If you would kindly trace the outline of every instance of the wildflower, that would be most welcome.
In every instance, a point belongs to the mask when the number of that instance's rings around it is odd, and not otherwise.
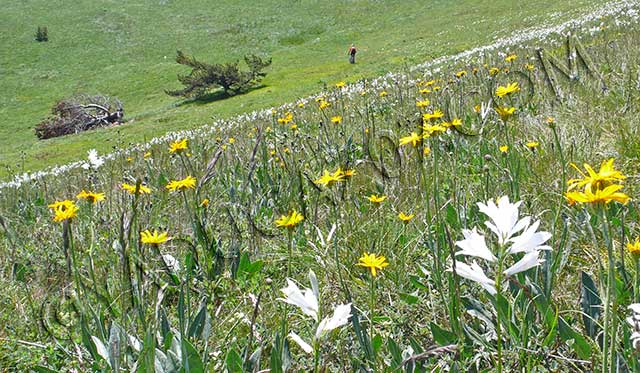
[[[616,201],[625,205],[629,200],[631,198],[627,195],[618,191],[624,187],[621,185],[614,184],[602,189],[596,189],[594,194],[591,188],[585,188],[584,192],[572,191],[565,193],[565,196],[570,204],[572,205],[576,203],[602,203],[607,204],[612,201]]]
[[[133,157],[128,157],[127,156],[126,161],[130,163],[133,162],[134,158],[133,160]]]
[[[500,71],[500,69],[496,67],[492,67],[489,71],[490,76],[494,76],[498,74]]]
[[[501,118],[504,122],[505,121],[511,116],[512,116],[515,111],[515,107],[509,107],[511,108],[503,107],[497,107],[495,110]]]
[[[388,94],[389,93],[385,91],[381,91],[379,94],[380,97],[386,97]]]
[[[534,141],[530,141],[525,144],[525,146],[531,150],[535,150],[540,145],[539,142]]]
[[[423,155],[426,156],[430,154],[431,150],[429,147],[424,147],[423,151]]]
[[[427,88],[423,88],[425,89],[421,89],[420,88],[419,93],[425,95],[431,93],[431,89]]]
[[[196,183],[196,178],[195,178],[191,176],[187,176],[187,177],[181,180],[173,180],[169,182],[166,186],[166,189],[172,192],[176,191],[177,190],[182,191],[188,189],[195,189]]]
[[[329,107],[332,105],[329,102],[325,101],[321,101],[319,107],[320,109],[324,109]]]
[[[431,86],[435,84],[436,82],[435,80],[431,80],[424,83],[424,85],[428,87],[429,86]]]
[[[526,65],[525,63],[525,68],[529,71],[533,71],[535,68],[534,64],[528,63]]]
[[[277,121],[277,122],[281,124],[285,124],[285,125],[293,121],[293,114],[289,112],[286,112],[283,117],[278,118]]]
[[[106,200],[105,199],[105,194],[103,193],[88,192],[84,190],[83,190],[75,197],[78,199],[85,199],[89,201],[94,204],[98,202]]]
[[[337,83],[336,82],[335,87],[340,89],[345,87],[346,85],[347,84],[343,81],[341,81]]]
[[[509,62],[510,63],[516,60],[519,57],[515,54],[511,54],[505,57],[505,62]]]
[[[285,298],[281,300],[289,304],[299,307],[304,314],[311,316],[314,320],[318,321],[318,303],[317,296],[313,290],[307,288],[302,291],[299,288],[294,282],[287,278],[286,280],[288,285],[286,288],[281,289],[281,291],[285,296]]]
[[[380,204],[384,201],[386,200],[387,196],[383,195],[379,196],[374,194],[371,195],[366,198],[371,202],[375,204]]]
[[[631,243],[632,242],[627,243],[626,246],[628,250],[631,254],[640,255],[640,238],[636,238],[635,242]]]
[[[104,164],[104,158],[99,157],[97,151],[94,149],[92,149],[88,151],[88,162],[83,164],[81,168],[86,169],[92,168],[96,170]]]
[[[301,108],[302,108],[306,105],[302,102],[300,102],[299,104],[298,102],[298,107]]]
[[[423,114],[423,120],[436,120],[441,118],[445,115],[444,114],[441,110],[436,110],[431,113],[427,113]]]
[[[623,182],[627,177],[619,171],[615,169],[613,163],[615,158],[610,158],[610,159],[602,162],[599,170],[597,173],[587,162],[583,165],[586,171],[586,175],[574,164],[571,165],[584,177],[581,179],[572,179],[568,181],[568,190],[572,190],[576,188],[584,187],[587,189],[595,188],[600,189],[616,182]]]
[[[72,219],[77,216],[77,212],[79,209],[72,200],[65,200],[63,201],[57,201],[47,206],[52,209],[54,213],[54,219],[53,217],[54,222],[59,222]]]
[[[429,104],[430,106],[430,101],[427,99],[423,100],[420,100],[416,102],[416,106],[419,108],[423,108],[428,106]]]
[[[334,116],[332,117],[331,118],[331,122],[335,124],[340,124],[342,121],[342,116]]]
[[[235,142],[235,138],[231,137],[228,139],[228,143],[230,144],[234,144]]]
[[[548,125],[552,127],[555,125],[555,118],[551,116],[548,116],[545,120]]]
[[[418,135],[416,132],[412,132],[409,136],[402,137],[399,141],[399,145],[402,146],[411,143],[413,147],[415,147],[422,142],[422,136]]]
[[[351,169],[346,169],[342,171],[341,175],[345,178],[349,178],[356,174],[355,170]]]
[[[205,207],[205,208],[209,206],[210,200],[207,198],[205,198],[205,200],[204,198],[200,204],[201,207]]]
[[[292,229],[302,221],[304,220],[304,216],[302,214],[298,213],[294,210],[288,215],[282,215],[279,219],[275,221],[276,226],[283,228]]]
[[[460,276],[478,283],[482,287],[488,292],[492,295],[495,295],[497,292],[495,288],[495,281],[487,277],[483,269],[474,261],[469,265],[463,262],[456,261],[456,273]]]
[[[454,118],[451,122],[451,126],[456,127],[462,125],[462,120],[458,118]]]
[[[188,149],[188,142],[187,138],[182,140],[176,141],[170,144],[169,149],[169,153],[174,154],[174,153],[179,154],[185,150]]]
[[[632,310],[632,315],[626,319],[627,321],[633,329],[633,331],[630,336],[631,344],[636,351],[640,351],[640,303],[629,304],[628,309]]]
[[[511,203],[506,195],[505,196],[498,199],[497,204],[491,199],[486,204],[478,203],[479,210],[491,219],[484,223],[490,230],[498,236],[500,245],[506,243],[513,235],[526,227],[530,223],[530,218],[524,218],[518,221],[518,210],[521,202]]]
[[[440,133],[446,132],[447,128],[445,125],[426,125],[422,127],[423,131],[423,137],[426,138],[430,137],[433,133],[442,132]],[[444,124],[447,122],[443,123]]]
[[[136,185],[132,185],[125,183],[121,183],[121,188],[126,191],[130,194],[135,194],[136,192]],[[140,184],[138,192],[138,194],[150,194],[152,190],[148,187],[144,185]]]
[[[291,130],[296,131],[298,128],[299,127],[295,124],[292,124],[290,127]]]
[[[405,224],[411,221],[415,216],[414,214],[410,214],[408,215],[403,212],[401,212],[398,214],[398,218]]]
[[[377,276],[377,270],[381,271],[384,268],[389,265],[384,256],[378,256],[375,254],[370,254],[365,252],[356,265],[371,269],[370,270],[373,277]]]
[[[439,86],[433,86],[433,91],[436,92],[440,90],[442,88]]]
[[[509,146],[507,145],[503,145],[499,147],[499,151],[504,154],[506,154],[508,152],[509,148]]]
[[[153,233],[148,230],[145,230],[140,233],[142,243],[153,245],[158,245],[166,242],[172,239],[169,237],[167,232],[163,232],[161,233],[156,230],[153,231]]]
[[[496,95],[500,98],[520,91],[520,89],[518,85],[518,81],[513,83],[509,84],[506,86],[498,86],[496,90]]]
[[[328,187],[332,186],[334,183],[338,182],[343,181],[344,177],[344,176],[341,169],[340,168],[337,170],[332,174],[328,172],[330,171],[324,170],[324,174],[318,179],[315,182],[316,184],[321,185]]]
[[[151,159],[152,153],[150,152],[146,152],[143,154],[143,158],[146,160],[148,160],[150,157]]]
[[[473,109],[475,113],[480,113],[481,111],[481,105],[477,104],[478,105],[475,105]]]
[[[463,77],[466,76],[467,72],[464,70],[458,72],[454,75],[459,79]]]

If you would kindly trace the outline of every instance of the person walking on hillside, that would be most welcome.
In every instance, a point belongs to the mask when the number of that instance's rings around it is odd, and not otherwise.
[[[349,57],[349,61],[351,64],[355,64],[355,58],[357,51],[355,45],[356,44],[352,44],[348,52]]]

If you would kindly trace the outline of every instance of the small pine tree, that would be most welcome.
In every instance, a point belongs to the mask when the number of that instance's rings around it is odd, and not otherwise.
[[[35,40],[39,42],[46,42],[49,40],[48,35],[48,30],[46,26],[44,27],[38,26],[35,36]]]
[[[213,89],[222,88],[225,95],[229,96],[244,92],[252,87],[256,86],[266,75],[263,70],[271,64],[271,58],[266,60],[254,55],[245,56],[244,60],[249,70],[245,71],[241,70],[238,61],[221,64],[211,64],[199,61],[192,56],[187,56],[181,51],[177,51],[176,63],[187,66],[192,69],[191,73],[187,75],[179,75],[178,79],[185,87],[179,90],[165,90],[167,94],[173,96],[192,97],[199,98],[203,96]]]

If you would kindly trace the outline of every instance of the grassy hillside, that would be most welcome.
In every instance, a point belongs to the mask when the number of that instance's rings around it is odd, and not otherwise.
[[[130,2],[81,0],[76,2],[32,0],[7,2],[0,13],[0,44],[7,53],[0,53],[0,175],[39,169],[83,157],[88,149],[95,148],[102,152],[160,135],[167,131],[195,127],[216,118],[283,103],[319,90],[327,83],[369,77],[490,42],[496,37],[510,34],[514,30],[572,18],[597,2],[585,0],[562,2],[543,0],[520,2],[501,0],[480,3],[476,1],[293,1],[225,1],[148,1]],[[187,72],[173,61],[177,48],[205,60],[218,61],[235,60],[247,53],[258,52],[273,56],[273,63],[263,89],[222,101],[203,103],[185,103],[164,94],[163,90],[177,87],[176,74]],[[45,117],[55,101],[76,93],[101,93],[119,97],[124,103],[128,123],[121,127],[38,142],[32,127]],[[346,50],[352,41],[359,47],[358,64],[352,66],[347,63]],[[48,26],[50,40],[47,44],[33,41],[36,26]]]

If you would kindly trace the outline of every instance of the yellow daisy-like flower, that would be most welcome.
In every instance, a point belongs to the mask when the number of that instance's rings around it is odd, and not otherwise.
[[[508,152],[509,148],[509,146],[507,145],[503,145],[499,147],[499,151],[504,154],[506,154]]]
[[[526,63],[528,64],[525,64],[525,68],[529,71],[533,71],[535,69],[535,65],[530,63]]]
[[[355,175],[356,174],[355,170],[351,169],[346,169],[342,171],[341,175],[345,178],[349,178]]]
[[[514,114],[515,110],[515,107],[509,107],[511,108],[503,107],[497,107],[495,110],[501,118],[504,122],[505,121]]]
[[[147,244],[154,245],[158,245],[166,242],[172,239],[169,237],[167,232],[159,232],[155,229],[152,234],[149,230],[145,230],[140,233],[141,237],[141,242]]]
[[[210,200],[207,198],[205,198],[205,200],[204,198],[200,204],[201,207],[205,207],[205,208],[209,206]]]
[[[519,57],[515,54],[511,54],[505,57],[505,62],[509,62],[510,63],[516,60]]]
[[[151,159],[152,153],[150,152],[146,152],[143,154],[143,158],[146,160],[148,160],[150,157]]]
[[[496,67],[493,67],[489,69],[489,72],[490,76],[494,76],[498,74],[500,71],[500,69]]]
[[[636,238],[635,242],[632,243],[632,242],[627,243],[626,246],[627,248],[630,253],[636,255],[640,255],[640,238]]]
[[[385,91],[381,91],[379,94],[380,97],[386,97],[388,94],[389,93]]]
[[[421,89],[420,88],[419,93],[424,95],[427,94],[431,93],[431,89],[427,88],[423,88],[425,89]]]
[[[346,86],[346,82],[342,81],[341,81],[337,83],[336,82],[335,87],[341,89],[339,88],[344,88]]]
[[[342,121],[342,116],[334,116],[332,117],[331,118],[331,122],[335,124],[340,124]]]
[[[174,180],[168,183],[166,187],[169,191],[173,192],[177,190],[182,191],[188,189],[195,189],[196,183],[196,178],[195,178],[191,176],[187,176],[187,177],[181,180]]]
[[[422,142],[422,136],[418,135],[416,132],[412,132],[409,136],[406,136],[399,139],[399,145],[402,146],[408,144],[412,144],[413,147],[415,147]]]
[[[587,188],[583,191],[585,192],[573,191],[565,193],[565,196],[570,204],[581,203],[594,203],[592,204],[602,203],[607,204],[612,201],[616,201],[625,205],[630,200],[630,196],[618,191],[623,188],[623,186],[614,184],[602,189],[596,189],[595,194],[591,188]]]
[[[329,107],[332,105],[329,102],[325,101],[321,101],[319,105],[320,110],[321,109],[324,109]]]
[[[84,190],[83,190],[75,197],[78,199],[85,199],[89,201],[94,204],[98,202],[106,200],[105,199],[105,194],[103,193],[88,192]]]
[[[431,150],[429,147],[424,147],[423,151],[423,155],[426,156],[430,154]]]
[[[372,276],[377,277],[377,271],[380,271],[389,265],[384,256],[378,256],[375,254],[370,254],[365,252],[356,265],[370,269]]]
[[[414,214],[410,214],[408,215],[403,212],[401,212],[398,214],[398,218],[405,224],[412,220],[415,216]]]
[[[496,90],[496,95],[500,98],[520,91],[520,89],[518,85],[518,81],[513,83],[509,84],[506,86],[498,86]]]
[[[568,191],[585,186],[584,187],[588,189],[594,188],[601,189],[615,182],[623,182],[626,178],[626,176],[616,169],[613,164],[614,158],[604,161],[603,161],[598,172],[596,172],[590,165],[586,163],[583,165],[586,171],[586,174],[581,171],[574,163],[570,164],[582,175],[583,179],[572,179],[568,181]]]
[[[302,221],[304,220],[304,216],[294,210],[288,215],[282,215],[279,219],[275,221],[276,226],[282,228],[292,229]]]
[[[285,125],[289,123],[293,120],[293,114],[290,112],[286,112],[283,117],[278,118],[277,121],[277,122],[281,124],[285,124]]]
[[[525,146],[531,150],[535,150],[540,145],[539,142],[535,141],[530,141],[525,144]]]
[[[479,105],[475,105],[473,109],[475,113],[479,113],[478,114],[481,112],[481,105],[477,104]]]
[[[345,176],[340,168],[333,173],[329,173],[329,171],[328,170],[324,170],[324,174],[318,179],[315,182],[316,184],[321,185],[328,187],[332,186],[334,183],[338,182],[343,181]]]
[[[54,213],[54,217],[53,218],[54,222],[59,222],[72,219],[77,216],[78,208],[73,201],[67,200],[62,201],[57,201],[47,206],[52,209]]]
[[[126,184],[128,183],[121,183],[121,188],[126,191],[130,194],[135,194],[136,192],[136,185]],[[152,193],[150,188],[146,186],[141,184],[138,191],[138,194],[148,194]]]
[[[436,82],[436,80],[431,80],[424,83],[424,85],[428,87],[434,85]]]
[[[178,154],[182,152],[187,149],[188,149],[188,140],[186,139],[181,139],[183,140],[176,141],[170,144],[169,149],[169,153],[174,154]]]
[[[467,72],[464,70],[458,72],[454,75],[459,79],[463,77],[466,76]]]
[[[435,111],[431,113],[427,113],[423,114],[423,120],[427,121],[428,120],[436,120],[441,118],[445,115],[444,114],[441,110],[435,110]]]
[[[422,127],[423,129],[423,135],[424,139],[429,137],[435,133],[439,132],[442,133],[446,132],[447,128],[447,126],[438,124],[434,125],[426,125]]]
[[[371,195],[366,198],[371,202],[377,205],[378,205],[385,201],[387,197],[388,196],[383,195],[379,196],[374,194]]]
[[[429,104],[430,106],[430,101],[428,99],[424,99],[416,102],[416,106],[419,108],[423,108],[428,106]]]

